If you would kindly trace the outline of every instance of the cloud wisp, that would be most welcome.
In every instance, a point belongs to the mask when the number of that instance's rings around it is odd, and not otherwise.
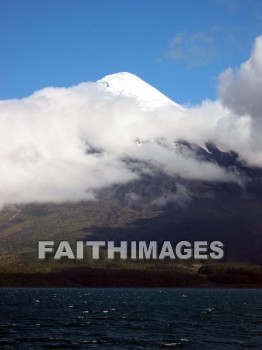
[[[216,60],[218,56],[218,50],[215,42],[215,38],[210,34],[208,34],[201,32],[190,34],[186,32],[179,33],[171,39],[167,53],[167,56],[171,59],[175,61],[183,61],[188,68],[192,68],[200,66],[204,66]]]

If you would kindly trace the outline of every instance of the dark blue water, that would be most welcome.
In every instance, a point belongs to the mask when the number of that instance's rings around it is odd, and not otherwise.
[[[230,349],[262,349],[262,290],[256,289],[0,289],[0,349],[175,349],[180,348],[201,350]]]

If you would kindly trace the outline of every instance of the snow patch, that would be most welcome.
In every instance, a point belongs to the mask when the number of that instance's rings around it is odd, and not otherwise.
[[[184,108],[167,97],[159,91],[139,78],[135,75],[127,72],[115,73],[117,74],[108,75],[101,79],[97,81],[98,85],[101,90],[109,92],[115,95],[120,95],[134,99],[136,99],[140,106],[144,110],[151,110],[167,106],[174,107],[180,110],[184,110]]]

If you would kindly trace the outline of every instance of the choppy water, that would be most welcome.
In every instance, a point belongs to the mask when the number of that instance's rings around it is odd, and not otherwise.
[[[262,339],[262,290],[256,289],[82,289],[0,289],[0,349],[134,349],[175,349],[180,348],[201,350],[230,349],[261,349]]]

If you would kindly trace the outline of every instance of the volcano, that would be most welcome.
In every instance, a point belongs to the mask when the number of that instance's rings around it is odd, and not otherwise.
[[[45,143],[47,133],[36,145],[32,141],[34,135],[30,134],[30,142],[24,141],[11,151],[8,160],[24,182],[16,189],[6,186],[6,200],[0,213],[0,242],[1,264],[17,263],[34,254],[38,239],[70,240],[81,239],[126,241],[139,240],[162,242],[168,240],[175,243],[181,240],[198,241],[222,241],[225,246],[225,261],[262,263],[262,169],[245,161],[236,149],[222,147],[211,140],[198,142],[182,135],[178,138],[172,138],[172,131],[185,116],[187,110],[164,95],[159,91],[131,73],[123,72],[106,76],[94,83],[83,83],[69,91],[49,88],[36,93],[27,99],[23,105],[42,106],[47,100],[49,113],[52,127],[48,126],[54,135],[54,141]],[[57,127],[55,123],[60,105],[62,105],[62,123]],[[78,103],[77,112],[72,118],[76,121],[71,128],[72,106]],[[57,168],[59,172],[58,179],[52,172]],[[83,118],[78,120],[78,115],[83,108]],[[58,196],[65,193],[59,200],[54,200],[54,194]],[[28,196],[32,187],[35,198]],[[74,141],[76,145],[72,152],[70,146]],[[86,112],[88,101],[93,103]],[[160,134],[165,124],[165,135]],[[126,111],[122,106],[123,102],[127,105]],[[56,108],[51,108],[54,99]],[[92,193],[90,197],[86,198],[86,193]],[[87,119],[92,121],[85,126]],[[105,118],[107,112],[111,118]],[[61,139],[67,143],[59,143]]]

